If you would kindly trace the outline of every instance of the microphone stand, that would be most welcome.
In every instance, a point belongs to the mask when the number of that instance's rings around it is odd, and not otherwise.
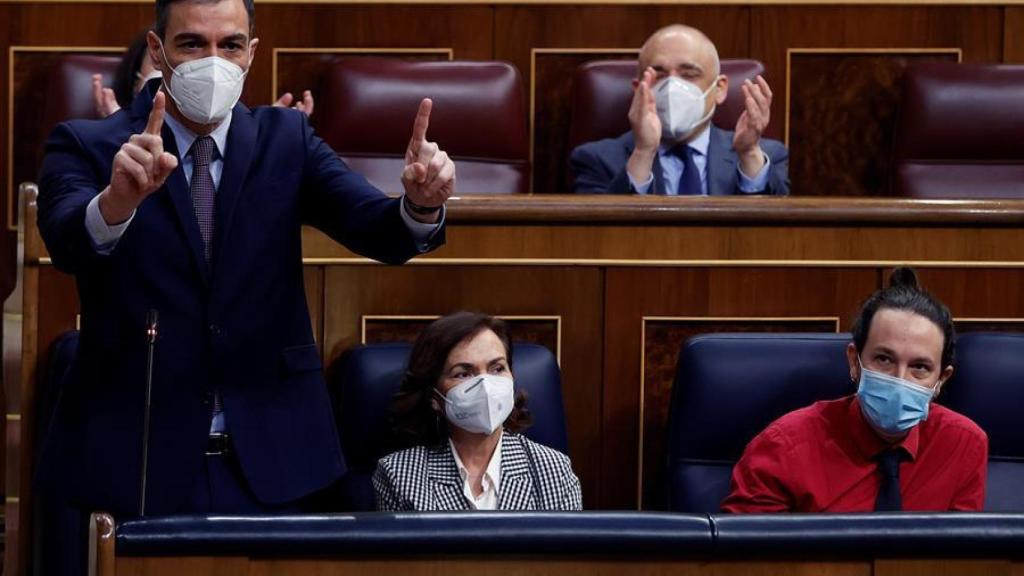
[[[141,482],[139,508],[139,518],[145,515],[148,457],[150,422],[152,379],[155,343],[158,331],[158,311],[150,308],[147,317],[146,327],[147,351],[143,431],[142,448]]]

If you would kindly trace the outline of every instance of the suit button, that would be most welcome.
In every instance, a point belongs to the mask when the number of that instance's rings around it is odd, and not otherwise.
[[[208,328],[209,329],[209,333],[214,336],[217,336],[221,334],[221,330],[219,326],[215,324],[210,324]]]

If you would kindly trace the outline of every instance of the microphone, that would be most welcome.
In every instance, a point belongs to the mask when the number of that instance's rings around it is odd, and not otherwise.
[[[155,344],[158,332],[158,312],[154,309],[150,309],[147,314],[146,329],[147,351],[144,414],[143,427],[141,480],[139,508],[139,518],[145,515],[148,457],[151,401],[152,379]]]

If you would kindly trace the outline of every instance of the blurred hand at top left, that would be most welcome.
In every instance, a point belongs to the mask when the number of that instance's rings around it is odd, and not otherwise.
[[[98,118],[106,118],[121,109],[116,99],[113,89],[104,86],[102,75],[98,74],[92,74],[92,90],[94,105]]]
[[[304,90],[301,100],[295,100],[290,92],[283,93],[278,100],[274,104],[275,107],[291,107],[301,112],[305,113],[307,117],[312,115],[314,108],[314,98],[309,90]]]

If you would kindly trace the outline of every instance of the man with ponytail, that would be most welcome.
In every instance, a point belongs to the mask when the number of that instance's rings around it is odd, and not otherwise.
[[[968,418],[933,402],[953,373],[955,335],[948,307],[920,288],[915,272],[909,268],[897,268],[891,276],[889,287],[875,293],[863,304],[853,326],[853,340],[846,349],[851,381],[856,385],[856,393],[836,400],[819,402],[786,415],[772,423],[749,444],[733,471],[731,492],[721,506],[727,512],[788,512],[941,511],[975,511],[983,509],[988,443],[985,433]]]

